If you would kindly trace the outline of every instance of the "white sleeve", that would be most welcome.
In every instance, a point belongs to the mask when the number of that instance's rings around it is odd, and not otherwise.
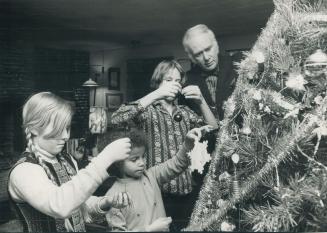
[[[104,197],[100,196],[102,197],[91,196],[85,203],[89,213],[92,214],[102,214],[102,213],[101,209],[99,212],[98,202]]]
[[[107,172],[100,159],[95,158],[91,162],[85,169],[81,169],[71,180],[63,184],[59,187],[53,184],[46,174],[43,168],[39,165],[26,162],[16,166],[11,173],[9,180],[9,192],[13,199],[18,202],[27,202],[36,209],[45,214],[57,218],[66,218],[70,216],[74,210],[75,210],[89,198],[98,187],[108,176]]]

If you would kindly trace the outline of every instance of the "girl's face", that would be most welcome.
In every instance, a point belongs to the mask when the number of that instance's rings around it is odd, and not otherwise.
[[[142,147],[133,147],[132,149],[129,157],[123,161],[121,168],[122,178],[128,178],[128,177],[132,178],[136,178],[136,179],[141,177],[145,169],[144,155],[145,153],[145,147],[141,146]]]
[[[70,135],[70,126],[64,129],[62,133],[56,138],[47,138],[46,135],[47,135],[53,131],[53,121],[51,121],[49,125],[46,127],[44,131],[40,133],[36,133],[34,137],[34,143],[35,143],[42,149],[53,155],[56,155],[61,152],[67,140],[69,139]]]

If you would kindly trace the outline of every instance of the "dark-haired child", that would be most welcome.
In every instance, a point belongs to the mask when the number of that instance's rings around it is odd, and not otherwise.
[[[198,86],[192,86],[182,87],[186,80],[185,72],[177,61],[173,60],[164,60],[157,65],[151,78],[150,85],[153,91],[136,101],[122,105],[117,111],[112,114],[111,122],[118,125],[132,122],[142,128],[146,135],[148,148],[146,159],[146,164],[147,168],[157,165],[166,161],[176,155],[179,148],[183,142],[188,131],[193,128],[201,126],[205,123],[210,125],[216,129],[218,126],[217,121],[202,95]],[[172,230],[178,230],[185,227],[191,214],[198,193],[192,192],[194,185],[192,174],[189,170],[186,170],[175,178],[164,184],[162,188],[164,201],[166,210],[173,218]],[[201,111],[203,118],[199,116],[187,106],[177,104],[177,100],[178,92],[187,99],[194,102],[198,106]],[[183,207],[176,210],[175,206],[183,203]]]
[[[109,173],[118,177],[113,185],[108,191],[106,195],[111,195],[117,192],[126,192],[130,193],[132,205],[121,209],[111,208],[106,215],[110,230],[117,231],[168,231],[171,222],[171,218],[166,216],[161,193],[160,186],[165,183],[174,178],[187,169],[189,164],[189,159],[186,153],[194,147],[194,141],[201,136],[201,131],[208,131],[210,128],[205,126],[201,128],[195,128],[189,131],[186,135],[185,140],[181,148],[174,157],[165,162],[150,168],[146,171],[145,166],[144,155],[146,151],[146,141],[142,132],[138,131],[133,131],[127,136],[131,139],[132,148],[130,156],[124,160],[113,164],[109,169]]]

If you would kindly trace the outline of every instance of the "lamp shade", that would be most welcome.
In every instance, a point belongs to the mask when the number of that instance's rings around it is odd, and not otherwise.
[[[88,80],[84,82],[82,86],[87,87],[98,87],[99,85],[94,81],[90,78],[89,80],[88,78]]]
[[[93,106],[94,107],[90,107],[89,124],[89,128],[91,133],[94,134],[101,134],[106,132],[107,128],[108,121],[107,116],[107,110],[105,107],[101,107]]]

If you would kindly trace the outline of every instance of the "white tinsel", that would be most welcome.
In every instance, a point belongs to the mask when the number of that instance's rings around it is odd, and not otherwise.
[[[285,83],[286,87],[287,87],[293,90],[298,91],[305,91],[305,87],[304,85],[308,83],[304,78],[305,77],[301,74],[297,73],[292,73],[287,77],[287,81]]]
[[[229,223],[225,221],[224,220],[221,224],[221,231],[225,231],[230,232],[234,230],[235,229],[235,225]]]
[[[260,90],[251,89],[249,92],[252,96],[252,98],[258,101],[260,101],[262,99],[261,92]]]
[[[265,55],[260,51],[254,51],[252,54],[253,57],[257,63],[263,63],[265,60]]]

